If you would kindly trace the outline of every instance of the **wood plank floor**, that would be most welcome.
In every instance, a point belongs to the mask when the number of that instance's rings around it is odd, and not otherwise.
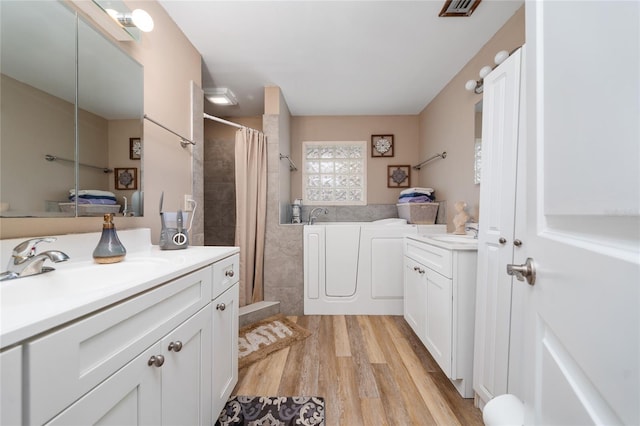
[[[482,425],[481,412],[473,406],[473,400],[462,398],[401,316],[301,316],[289,318],[311,331],[311,336],[241,370],[238,383],[233,393],[238,395],[292,396],[299,395],[324,397],[326,406],[326,426],[376,425]]]

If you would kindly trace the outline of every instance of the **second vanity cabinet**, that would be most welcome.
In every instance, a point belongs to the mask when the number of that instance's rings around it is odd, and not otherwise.
[[[477,251],[474,244],[452,244],[440,243],[427,236],[405,236],[404,243],[404,283],[405,287],[404,308],[404,317],[443,371],[464,398],[473,398],[472,379],[474,318]]]
[[[128,425],[140,424],[169,425],[181,424],[209,425],[214,422],[237,381],[238,283],[238,255],[234,255],[87,316],[24,344],[27,354],[27,423],[32,424],[67,425],[82,424]]]

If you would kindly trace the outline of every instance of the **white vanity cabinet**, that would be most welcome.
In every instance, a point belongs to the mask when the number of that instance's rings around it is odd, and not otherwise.
[[[237,362],[239,249],[235,247],[190,247],[186,250],[162,250],[150,244],[150,229],[121,230],[119,237],[129,251],[123,262],[97,266],[89,256],[101,234],[95,233],[57,236],[56,247],[72,258],[49,273],[3,283],[0,293],[0,424],[59,425],[212,425],[220,412],[220,398],[227,399],[237,381]],[[11,248],[23,241],[3,240],[0,256],[10,256]]]
[[[474,244],[448,244],[433,240],[427,236],[405,236],[404,243],[404,283],[405,287],[404,308],[404,317],[446,375],[452,382],[460,394],[467,399],[473,397],[472,378],[476,270],[477,254]]]
[[[116,424],[129,424],[124,420],[147,416],[158,424],[173,424],[188,420],[188,424],[209,423],[211,415],[208,405],[211,394],[211,311],[212,267],[206,267],[38,338],[24,345],[28,351],[28,424],[43,424],[52,419],[50,424],[87,424],[90,418]]]

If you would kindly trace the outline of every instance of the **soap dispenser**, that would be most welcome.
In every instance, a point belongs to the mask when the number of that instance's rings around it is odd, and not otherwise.
[[[105,264],[116,263],[122,261],[126,254],[126,249],[120,241],[116,233],[115,226],[113,222],[113,214],[104,214],[104,220],[102,234],[99,242],[93,253],[93,257],[96,263]]]

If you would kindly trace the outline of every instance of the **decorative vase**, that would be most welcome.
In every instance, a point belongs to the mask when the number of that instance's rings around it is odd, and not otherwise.
[[[104,220],[102,234],[99,242],[93,253],[93,257],[96,263],[105,264],[116,263],[122,261],[127,253],[125,248],[118,238],[113,220],[113,214],[104,214]]]

